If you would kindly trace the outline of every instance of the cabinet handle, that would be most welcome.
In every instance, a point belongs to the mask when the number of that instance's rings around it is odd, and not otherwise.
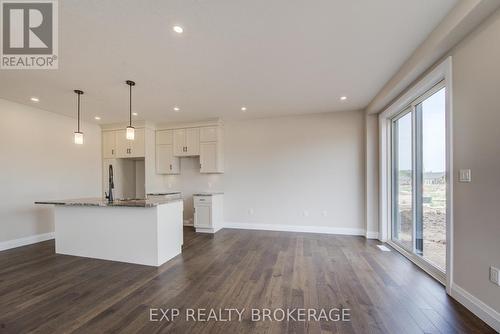
[[[112,155],[114,155],[114,149],[111,150]]]
[[[172,170],[172,164],[170,164],[170,170]]]

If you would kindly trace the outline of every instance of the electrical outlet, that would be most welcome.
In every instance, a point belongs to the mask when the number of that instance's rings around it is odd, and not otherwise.
[[[306,210],[303,211],[303,216],[306,217],[310,216],[309,215],[309,212]]]
[[[322,212],[322,216],[325,217],[327,217],[328,214],[327,210],[323,210]]]
[[[253,208],[250,208],[248,211],[249,215],[253,216],[254,214],[255,213]]]
[[[499,279],[500,273],[500,269],[496,268],[492,266],[490,268],[490,281],[495,284],[500,286],[500,277]]]

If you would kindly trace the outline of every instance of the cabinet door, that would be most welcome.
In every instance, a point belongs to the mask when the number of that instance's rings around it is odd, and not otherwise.
[[[218,128],[216,127],[203,127],[201,128],[200,129],[200,142],[213,142],[218,141]]]
[[[126,139],[126,130],[117,130],[116,132],[115,130],[116,151],[116,157],[119,158],[126,158],[130,156],[128,152],[129,152],[130,145],[129,140]]]
[[[190,128],[186,130],[186,137],[187,155],[191,156],[195,156],[200,154],[200,129],[198,128]]]
[[[179,159],[174,156],[173,145],[156,145],[156,168],[157,174],[179,174]]]
[[[218,172],[218,147],[216,142],[212,142],[208,143],[200,143],[200,166],[201,164],[200,173],[214,173]]]
[[[103,158],[106,159],[114,158],[116,155],[116,149],[115,132],[113,131],[104,131],[106,132],[102,132],[102,140]]]
[[[202,205],[195,207],[194,220],[194,226],[197,227],[207,227],[205,228],[211,227],[211,208],[210,206]]]
[[[178,129],[174,130],[173,138],[174,146],[174,155],[177,156],[185,156],[187,155],[186,148],[186,129]]]
[[[156,132],[156,145],[173,145],[173,131],[171,130],[162,130]]]
[[[144,157],[145,155],[145,129],[135,129],[135,137],[133,141],[129,141],[129,152],[128,156],[131,157]]]

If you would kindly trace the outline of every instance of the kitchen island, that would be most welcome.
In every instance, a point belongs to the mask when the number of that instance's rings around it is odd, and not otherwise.
[[[106,199],[96,198],[90,198],[34,202],[37,204],[54,205],[55,237],[56,253],[153,266],[159,266],[181,253],[183,241],[183,202],[180,198],[150,198],[143,200],[116,200],[110,203]]]

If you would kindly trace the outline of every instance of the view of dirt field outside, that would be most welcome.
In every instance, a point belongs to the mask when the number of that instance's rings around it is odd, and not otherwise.
[[[412,142],[414,128],[413,111],[394,121],[395,139],[394,145],[395,173],[395,193],[397,200],[395,220],[393,228],[393,239],[409,250],[413,251],[413,230],[417,222],[413,222],[413,204],[414,196],[421,196],[422,202],[423,248],[423,257],[444,271],[446,267],[446,177],[445,102],[445,92],[444,87],[421,103],[422,131],[421,139],[422,151],[422,188],[417,191],[412,190],[413,172],[414,147]]]
[[[423,230],[424,236],[423,257],[442,269],[445,270],[446,258],[446,183],[439,184],[424,184],[424,194],[425,194],[423,208]],[[401,185],[399,195],[401,228],[399,232],[399,241],[407,246],[411,245],[412,235],[411,184],[406,185]],[[400,173],[407,175],[408,171],[405,171]],[[435,179],[427,179],[428,182]],[[424,183],[426,179],[424,174]]]

